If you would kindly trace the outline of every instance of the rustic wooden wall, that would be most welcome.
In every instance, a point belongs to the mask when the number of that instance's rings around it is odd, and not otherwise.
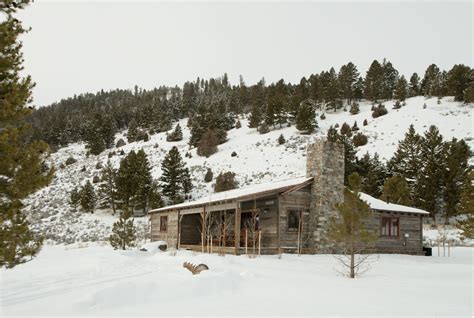
[[[170,212],[157,213],[153,213],[150,215],[151,221],[151,241],[166,241],[169,247],[177,248],[178,228],[178,211],[168,211]],[[160,216],[168,216],[168,223],[167,232],[160,232]]]

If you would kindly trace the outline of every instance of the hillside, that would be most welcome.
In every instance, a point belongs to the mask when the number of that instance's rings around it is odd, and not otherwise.
[[[304,158],[307,144],[316,138],[324,136],[331,125],[346,123],[352,125],[356,121],[362,132],[369,137],[369,144],[358,148],[358,155],[378,152],[383,160],[390,158],[396,149],[398,141],[402,139],[410,124],[413,124],[418,133],[422,133],[431,125],[436,125],[445,139],[457,138],[466,140],[470,147],[474,149],[474,141],[472,137],[472,117],[473,105],[463,105],[449,97],[444,97],[439,105],[436,98],[415,97],[406,100],[406,106],[396,110],[392,109],[393,102],[384,103],[389,113],[374,120],[371,116],[371,103],[363,101],[360,105],[360,113],[356,115],[343,111],[326,113],[326,119],[321,121],[317,115],[319,127],[315,133],[310,135],[301,135],[294,126],[273,130],[266,134],[261,135],[254,129],[247,128],[247,119],[241,119],[242,128],[229,130],[228,141],[220,146],[217,153],[208,158],[197,156],[196,149],[190,149],[187,143],[191,132],[186,127],[186,118],[180,121],[183,132],[183,140],[179,142],[167,142],[165,133],[152,134],[148,142],[134,142],[117,149],[110,149],[97,156],[91,155],[87,157],[84,144],[72,144],[53,153],[50,160],[58,170],[52,183],[29,197],[25,202],[27,211],[35,229],[43,233],[47,239],[53,242],[98,241],[106,238],[116,217],[111,215],[110,211],[100,210],[92,214],[71,211],[68,202],[71,189],[84,183],[100,173],[95,167],[98,162],[106,163],[110,151],[118,153],[110,158],[112,162],[117,168],[122,157],[118,154],[121,148],[126,153],[132,150],[144,149],[153,168],[152,173],[154,178],[159,178],[161,173],[160,164],[169,149],[175,145],[179,148],[190,169],[194,186],[192,197],[196,198],[212,190],[212,183],[205,184],[203,180],[207,168],[211,168],[215,176],[222,171],[231,171],[236,172],[240,187],[271,180],[284,179],[304,175],[306,162]],[[146,231],[148,221],[143,217],[135,220],[140,226],[141,231]],[[78,161],[62,169],[60,167],[70,155]],[[276,140],[281,133],[286,139],[286,144],[278,145]],[[116,135],[115,139],[124,139],[123,132]],[[192,158],[184,157],[185,152],[191,152]],[[362,125],[365,118],[368,122],[367,126]],[[230,156],[235,150],[237,157]],[[80,171],[84,165],[86,171]]]

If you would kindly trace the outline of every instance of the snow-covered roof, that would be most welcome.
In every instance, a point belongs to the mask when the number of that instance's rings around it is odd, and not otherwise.
[[[282,190],[299,185],[311,180],[313,178],[303,177],[299,177],[290,179],[259,184],[247,187],[225,191],[216,193],[212,193],[194,201],[186,202],[149,211],[150,213],[168,210],[173,210],[192,207],[193,206],[197,206],[214,202],[239,199],[240,198],[259,193],[271,191]]]
[[[299,177],[290,179],[259,184],[243,188],[235,189],[217,193],[212,193],[194,201],[186,202],[148,211],[151,213],[170,210],[177,210],[217,202],[229,200],[233,200],[264,192],[282,190],[297,186],[312,180],[312,178],[304,177]],[[420,209],[397,204],[389,203],[379,199],[377,199],[365,193],[360,192],[360,198],[368,204],[371,209],[375,210],[395,212],[406,213],[411,213],[427,215],[430,213]]]
[[[420,209],[392,203],[388,203],[382,200],[373,197],[367,194],[360,192],[360,198],[368,204],[371,209],[378,210],[396,212],[409,213],[413,213],[427,215],[430,213]]]

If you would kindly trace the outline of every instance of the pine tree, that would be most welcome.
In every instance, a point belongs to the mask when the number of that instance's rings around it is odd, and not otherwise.
[[[462,64],[458,64],[453,66],[453,67],[447,74],[447,83],[448,94],[454,96],[456,101],[463,101],[464,97],[465,91],[474,80],[474,71],[468,66]]]
[[[440,88],[440,84],[439,82],[441,74],[440,70],[439,69],[435,64],[431,64],[426,70],[421,85],[421,89],[424,96],[428,96],[429,97],[434,96],[438,96],[438,92]]]
[[[136,238],[136,230],[133,218],[131,220],[132,214],[126,205],[122,211],[121,211],[119,220],[113,224],[112,233],[109,237],[109,241],[114,249],[120,249],[125,250],[129,247],[134,247]]]
[[[340,87],[342,88],[342,94],[343,98],[347,100],[347,104],[350,104],[353,98],[354,98],[355,84],[359,77],[359,73],[356,66],[351,62],[341,67],[338,75],[338,79],[340,83]]]
[[[185,177],[185,165],[179,152],[175,145],[169,152],[163,161],[161,167],[162,171],[162,175],[160,179],[161,182],[162,192],[169,200],[170,202],[174,204],[182,202],[183,199],[181,194],[184,190],[183,182]]]
[[[212,181],[213,177],[213,173],[211,169],[212,168],[207,168],[207,171],[204,178],[204,182],[208,183]]]
[[[384,181],[387,176],[387,171],[386,167],[383,162],[379,158],[379,156],[376,152],[372,158],[367,152],[361,159],[357,159],[356,169],[362,179],[362,191],[374,197],[379,197],[382,192]]]
[[[133,204],[138,186],[137,178],[134,177],[135,173],[137,157],[136,153],[132,150],[120,161],[120,165],[116,175],[115,181],[117,192],[117,197],[124,206],[129,207]]]
[[[78,191],[77,187],[76,187],[71,190],[70,195],[69,203],[75,212],[77,210],[77,206],[79,205],[81,198],[80,192]]]
[[[458,221],[457,226],[462,232],[460,236],[464,239],[474,239],[474,170],[471,169],[469,172],[467,177],[462,188],[459,206],[460,206],[460,213],[466,214],[464,220]]]
[[[19,37],[26,32],[21,23],[14,15],[29,4],[28,0],[2,2],[0,6],[2,17],[0,24],[1,39],[0,44],[0,183],[0,266],[13,267],[30,259],[38,253],[41,247],[42,239],[30,230],[29,223],[21,210],[23,206],[21,200],[38,189],[45,186],[51,181],[54,171],[45,164],[44,160],[48,152],[48,145],[41,141],[31,141],[27,136],[29,127],[25,120],[30,111],[28,104],[32,101],[31,92],[34,85],[30,77],[21,77],[23,58],[21,51],[22,47]]]
[[[398,76],[398,72],[389,61],[384,60],[382,66],[383,79],[382,86],[382,98],[387,99],[392,99],[393,93],[397,82]]]
[[[358,103],[354,102],[351,105],[350,111],[349,112],[353,115],[355,115],[359,113],[360,112],[360,108]]]
[[[418,174],[418,179],[415,185],[415,205],[431,213],[433,218],[439,209],[439,201],[441,196],[443,172],[443,163],[445,155],[445,145],[443,142],[443,138],[436,127],[432,125],[424,134],[420,143],[420,157],[424,159]]]
[[[281,145],[285,143],[286,141],[283,135],[284,134],[280,134],[279,138],[277,140],[278,144]]]
[[[296,118],[296,128],[300,131],[305,134],[309,134],[313,132],[317,127],[317,122],[315,118],[315,112],[313,108],[309,103],[303,102],[299,107],[298,112]]]
[[[159,184],[155,181],[153,181],[152,185],[151,185],[148,197],[148,203],[149,209],[155,209],[163,207],[164,205],[159,189]]]
[[[356,151],[353,143],[351,138],[349,138],[345,135],[340,134],[336,131],[338,130],[331,125],[327,133],[327,140],[331,142],[336,142],[344,144],[344,153],[345,151],[344,160],[344,184],[347,185],[349,175],[357,171],[357,162]]]
[[[151,167],[149,163],[148,159],[143,149],[141,149],[137,152],[136,159],[136,165],[134,171],[134,175],[130,177],[136,178],[136,182],[137,186],[136,191],[136,198],[135,203],[137,207],[142,209],[144,216],[148,210],[148,203],[149,199],[150,191],[152,187],[153,181],[151,174]],[[132,209],[133,214],[134,209]]]
[[[356,173],[352,173],[349,177],[349,188],[344,188],[344,202],[336,205],[337,216],[330,219],[329,237],[339,245],[342,255],[336,257],[342,264],[342,272],[352,279],[365,270],[364,266],[368,256],[367,251],[370,246],[376,239],[376,235],[366,228],[365,223],[371,216],[371,212],[367,203],[361,200],[359,194],[361,187],[361,181],[360,176]]]
[[[403,101],[406,99],[407,95],[407,82],[404,76],[402,75],[398,80],[396,84],[394,94],[394,98],[399,101]]]
[[[116,180],[117,170],[113,168],[110,158],[102,169],[101,174],[101,179],[102,183],[99,187],[100,196],[104,197],[108,201],[110,208],[112,208],[114,215],[116,211],[116,205],[115,200],[117,196],[116,184]]]
[[[410,78],[408,90],[408,96],[412,97],[420,95],[420,79],[417,73],[413,73],[411,77]]]
[[[139,129],[137,121],[136,122],[135,118],[131,118],[133,119],[129,122],[127,134],[127,139],[129,143],[132,142],[137,141],[139,136]]]
[[[446,151],[445,162],[443,165],[444,169],[443,186],[443,195],[445,207],[445,221],[447,225],[449,222],[449,217],[456,215],[462,212],[462,207],[460,206],[462,189],[466,182],[470,168],[469,164],[470,152],[469,147],[464,140],[457,141],[454,137],[450,142],[446,143]]]
[[[411,196],[414,197],[414,188],[417,181],[422,164],[421,149],[421,136],[415,132],[414,125],[410,125],[409,129],[405,134],[405,138],[399,142],[397,149],[393,157],[388,161],[388,168],[391,174],[393,175],[397,174],[402,176],[407,180]]]
[[[383,187],[383,192],[380,198],[381,199],[387,202],[392,203],[410,206],[412,205],[412,201],[410,198],[410,192],[408,188],[408,185],[404,177],[398,175],[389,178],[385,180]]]
[[[374,60],[366,73],[364,91],[364,95],[366,99],[376,102],[382,98],[383,88],[383,69],[381,64],[376,60]]]
[[[80,204],[83,210],[87,212],[93,213],[97,200],[97,199],[93,186],[90,182],[91,181],[87,181],[85,185],[81,188],[80,193]]]

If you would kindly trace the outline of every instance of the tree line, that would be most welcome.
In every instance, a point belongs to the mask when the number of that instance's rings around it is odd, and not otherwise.
[[[100,91],[94,94],[88,93],[73,96],[34,111],[28,118],[33,128],[31,138],[45,141],[55,149],[73,142],[84,141],[92,154],[97,154],[113,146],[113,137],[117,131],[129,129],[129,141],[144,140],[151,134],[171,130],[173,122],[179,119],[189,117],[188,125],[192,132],[189,144],[197,147],[203,135],[212,130],[218,143],[226,142],[226,132],[237,125],[236,116],[249,113],[249,126],[264,131],[270,126],[277,128],[293,122],[300,131],[310,134],[317,126],[316,111],[323,113],[341,109],[363,99],[378,103],[384,100],[395,99],[401,103],[408,97],[421,95],[431,97],[454,96],[456,101],[470,102],[474,101],[474,70],[468,66],[460,64],[455,65],[448,71],[442,70],[434,64],[428,66],[423,76],[413,73],[408,80],[398,72],[391,62],[385,59],[381,62],[374,60],[363,77],[352,61],[340,67],[338,71],[334,68],[304,77],[296,84],[287,83],[283,79],[267,85],[264,79],[253,85],[247,85],[241,76],[238,85],[231,85],[226,74],[219,78],[201,79],[185,82],[182,87],[172,87],[162,86],[149,90],[136,87],[132,90],[122,90]]]

